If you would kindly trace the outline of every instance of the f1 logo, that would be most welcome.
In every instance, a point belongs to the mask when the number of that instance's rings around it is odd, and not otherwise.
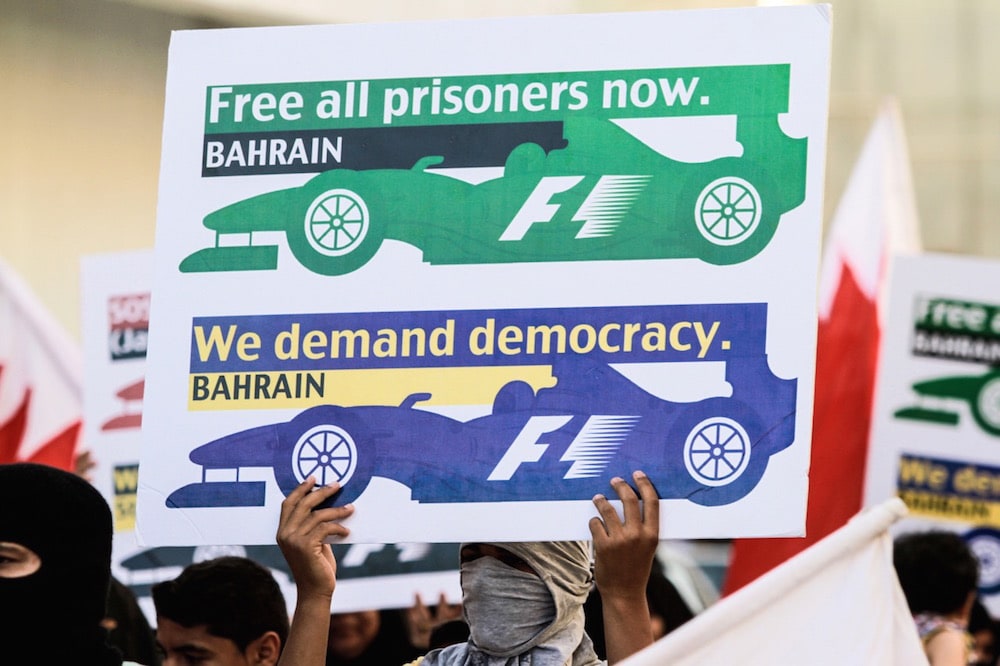
[[[559,460],[574,463],[562,478],[567,479],[596,477],[601,473],[640,418],[636,416],[604,415],[591,415]],[[550,445],[541,441],[543,435],[557,431],[568,423],[573,416],[532,416],[515,438],[489,476],[490,481],[510,480],[521,464],[539,462]]]
[[[583,223],[576,235],[575,239],[604,237],[612,235],[624,216],[644,188],[651,176],[631,175],[606,176],[601,177],[574,215],[571,221]],[[559,204],[550,203],[553,196],[570,190],[583,180],[585,176],[546,176],[541,179],[499,238],[500,241],[521,241],[533,225],[552,221],[560,208]]]

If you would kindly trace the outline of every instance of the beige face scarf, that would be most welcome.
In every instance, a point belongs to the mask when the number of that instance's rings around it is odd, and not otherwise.
[[[423,666],[593,666],[601,664],[584,629],[583,605],[591,588],[590,550],[588,542],[493,543],[528,562],[538,576],[520,571],[487,555],[462,565],[463,607],[470,628],[470,641],[431,652],[424,659]]]
[[[463,612],[470,629],[470,642],[488,654],[501,657],[516,656],[533,646],[535,638],[556,620],[554,599],[545,584],[537,575],[519,570],[492,557],[481,557],[461,566],[463,597]]]

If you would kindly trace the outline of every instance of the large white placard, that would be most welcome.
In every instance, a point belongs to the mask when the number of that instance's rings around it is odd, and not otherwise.
[[[349,524],[355,542],[567,539],[588,537],[593,495],[610,492],[609,479],[643,469],[664,499],[664,538],[801,534],[807,485],[829,63],[830,8],[808,7],[185,32],[174,33],[170,51],[155,258],[155,274],[138,509],[139,531],[150,543],[270,542],[283,496],[309,475],[344,486],[337,502],[357,505]]]

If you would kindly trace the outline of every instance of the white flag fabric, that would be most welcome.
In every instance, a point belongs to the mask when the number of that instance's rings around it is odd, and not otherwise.
[[[71,470],[82,422],[82,361],[79,346],[41,304],[25,282],[8,266],[0,260],[0,463],[26,461],[42,463]]]
[[[849,665],[912,666],[928,663],[892,564],[892,538],[887,528],[906,513],[905,505],[896,497],[859,514],[836,532],[727,597],[648,648],[620,663],[624,666],[701,666],[707,664],[738,664],[742,666],[800,664],[840,666]]]

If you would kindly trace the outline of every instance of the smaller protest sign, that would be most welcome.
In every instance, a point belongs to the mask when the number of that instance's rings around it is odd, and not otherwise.
[[[1000,283],[1000,262],[951,254],[896,258],[893,268],[887,329],[884,334],[866,482],[866,504],[898,494],[907,504],[911,515],[897,526],[901,531],[934,527],[958,531],[979,555],[982,564],[980,589],[986,604],[994,614],[1000,611],[1000,428],[1000,303],[994,286]]]

